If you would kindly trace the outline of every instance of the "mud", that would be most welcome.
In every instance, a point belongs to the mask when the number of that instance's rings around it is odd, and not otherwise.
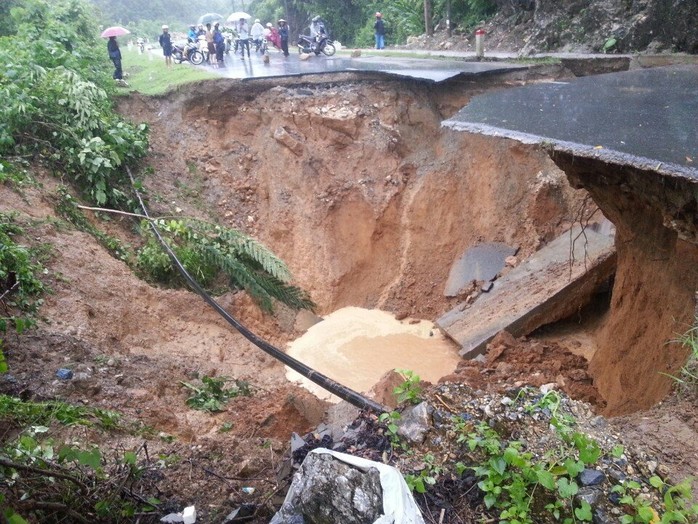
[[[449,83],[429,87],[407,82],[356,82],[350,76],[297,84],[251,86],[229,81],[199,84],[156,99],[133,96],[120,102],[120,110],[134,120],[151,124],[152,140],[145,186],[160,197],[150,200],[152,214],[198,216],[236,227],[261,239],[287,262],[299,285],[309,290],[323,316],[345,306],[382,309],[402,318],[434,319],[462,299],[443,296],[451,264],[476,242],[502,242],[519,248],[518,256],[523,258],[570,227],[587,193],[571,187],[564,174],[542,150],[508,141],[441,130],[438,124],[483,89],[502,88],[521,79],[505,77],[478,85]],[[39,185],[17,192],[0,185],[0,211],[16,210],[27,226],[26,243],[53,245],[48,267],[52,292],[41,311],[44,321],[31,337],[10,336],[4,343],[14,382],[4,381],[1,388],[29,398],[65,398],[117,409],[177,439],[175,444],[160,443],[158,451],[171,451],[188,459],[165,472],[163,492],[200,506],[206,522],[251,499],[240,491],[242,486],[257,486],[261,504],[267,504],[272,474],[291,432],[305,433],[320,422],[328,405],[286,380],[284,367],[252,346],[186,290],[158,289],[139,280],[122,261],[116,260],[90,236],[70,229],[57,219],[52,204],[57,181],[46,174]],[[483,364],[463,363],[454,378],[484,388],[521,384],[557,383],[573,396],[595,402],[599,409],[610,400],[596,389],[593,371],[587,369],[608,316],[608,296],[582,317],[569,319],[563,328],[548,326],[524,339],[508,340]],[[222,413],[211,415],[188,409],[182,383],[204,375],[230,376],[250,381],[256,394],[234,400]],[[302,335],[302,320],[282,308],[275,317],[265,316],[244,295],[231,292],[217,299],[260,336],[280,346]],[[56,368],[83,366],[90,370],[90,381],[74,388],[54,379]],[[128,242],[138,242],[127,219],[95,222]],[[658,401],[667,389],[638,391],[638,409]],[[672,417],[664,418],[657,439],[672,432]],[[86,433],[78,438],[88,441],[105,437]],[[623,318],[628,327],[644,313]],[[698,456],[685,459],[698,470]],[[211,472],[239,478],[222,480]],[[639,418],[622,421],[628,428]]]
[[[370,310],[353,307],[347,307],[334,312],[312,327],[302,336],[289,344],[287,353],[316,370],[357,391],[369,391],[386,373],[395,369],[408,370],[433,383],[453,371],[460,360],[456,346],[439,332],[432,322],[415,319],[404,319],[400,322],[388,313],[377,310]],[[302,385],[320,398],[337,403],[339,399],[295,372],[289,370],[287,378]]]

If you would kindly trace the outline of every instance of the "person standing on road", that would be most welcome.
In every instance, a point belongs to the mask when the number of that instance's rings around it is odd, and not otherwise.
[[[123,81],[122,62],[122,57],[118,43],[115,36],[110,36],[108,41],[107,46],[109,57],[112,61],[114,65],[115,69],[113,75],[113,79],[117,81]]]
[[[380,12],[376,12],[375,16],[376,20],[374,24],[374,28],[375,44],[376,49],[384,49],[384,45],[385,27],[384,22],[382,18],[382,14]]]
[[[279,34],[282,52],[283,52],[285,57],[289,56],[288,46],[289,36],[289,27],[284,19],[279,19],[278,23],[279,27]]]
[[[166,65],[169,69],[171,66],[172,45],[171,38],[167,25],[163,25],[162,28],[163,33],[159,37],[159,43],[163,50],[163,54],[165,58]]]
[[[248,58],[250,57],[249,34],[249,29],[247,21],[245,18],[240,18],[240,19],[236,27],[236,30],[238,34],[238,41],[240,46],[241,52],[241,57],[243,61],[245,54],[245,49],[247,50],[247,54]]]
[[[219,23],[215,23],[213,33],[214,42],[216,49],[216,59],[219,67],[225,66],[224,65],[225,39],[219,28]]]
[[[206,26],[205,38],[207,46],[208,53],[207,60],[210,65],[213,65],[213,57],[215,57],[216,52],[213,34],[212,28],[210,23],[207,23]]]
[[[262,41],[264,37],[264,27],[261,23],[259,19],[256,19],[250,30],[250,35],[255,45],[255,48],[257,52],[262,45]]]

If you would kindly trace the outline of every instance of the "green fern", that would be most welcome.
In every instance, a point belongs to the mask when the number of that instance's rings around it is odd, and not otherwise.
[[[315,305],[306,292],[290,284],[291,274],[286,264],[261,243],[239,231],[195,219],[179,220],[167,220],[159,219],[156,224],[185,268],[205,287],[209,285],[220,276],[225,276],[232,286],[246,291],[265,312],[272,312],[274,299],[293,309],[314,309]],[[160,282],[179,283],[176,272],[169,261],[158,255],[153,239],[139,251],[139,266],[153,279]]]

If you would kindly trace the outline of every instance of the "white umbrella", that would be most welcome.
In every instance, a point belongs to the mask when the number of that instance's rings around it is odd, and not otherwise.
[[[236,22],[240,20],[241,19],[250,19],[251,15],[241,11],[239,12],[235,12],[230,15],[227,19],[227,22]]]
[[[219,14],[215,13],[209,13],[202,15],[198,20],[198,24],[204,24],[204,25],[209,23],[213,24],[215,22],[223,19],[223,16]]]

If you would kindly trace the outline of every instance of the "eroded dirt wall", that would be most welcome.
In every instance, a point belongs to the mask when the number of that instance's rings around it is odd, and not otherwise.
[[[604,213],[616,226],[617,269],[610,310],[598,340],[599,348],[591,362],[590,368],[597,387],[608,403],[606,410],[607,415],[617,415],[648,408],[668,394],[674,382],[667,374],[675,374],[685,362],[688,350],[674,341],[693,325],[696,305],[695,294],[698,287],[698,244],[682,239],[672,225],[672,191],[690,200],[690,188],[671,187],[658,173],[641,172],[627,167],[623,169],[586,160],[562,156],[557,159],[575,184],[587,188]],[[685,224],[678,229],[689,231]]]
[[[478,241],[499,241],[520,247],[523,257],[566,228],[583,191],[575,191],[545,153],[509,140],[478,137],[439,129],[445,112],[464,105],[471,93],[462,85],[436,87],[405,82],[365,82],[361,83],[280,86],[256,90],[240,84],[213,84],[219,91],[216,97],[210,91],[179,92],[169,100],[134,102],[128,111],[151,120],[157,175],[147,182],[158,192],[170,192],[166,206],[174,202],[187,213],[202,214],[257,235],[289,264],[300,285],[309,289],[323,314],[347,305],[385,308],[401,313],[434,318],[449,306],[442,293],[451,264],[464,250]],[[170,194],[173,178],[181,194]]]

